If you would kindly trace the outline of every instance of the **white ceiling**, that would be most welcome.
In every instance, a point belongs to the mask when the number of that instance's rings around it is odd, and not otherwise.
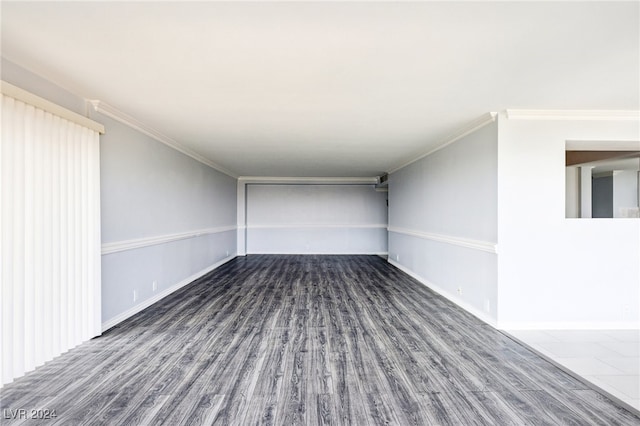
[[[376,176],[435,146],[462,126],[485,113],[509,108],[550,109],[640,109],[640,2],[559,2],[333,3],[96,2],[2,2],[2,56],[88,99],[100,99],[241,176]]]

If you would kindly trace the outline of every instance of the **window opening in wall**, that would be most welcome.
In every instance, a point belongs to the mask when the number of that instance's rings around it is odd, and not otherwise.
[[[566,202],[565,217],[570,218],[640,218],[640,150],[594,150],[566,149]]]

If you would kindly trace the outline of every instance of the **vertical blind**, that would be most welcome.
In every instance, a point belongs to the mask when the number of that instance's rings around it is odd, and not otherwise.
[[[0,278],[1,383],[5,384],[100,333],[100,220],[99,187],[99,132],[7,94],[3,87],[1,102],[0,173],[0,244]]]

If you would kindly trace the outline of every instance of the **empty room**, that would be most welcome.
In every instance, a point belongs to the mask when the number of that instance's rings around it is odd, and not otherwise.
[[[640,425],[640,1],[426,2],[4,1],[0,3],[1,57],[0,222],[0,424],[121,425]]]

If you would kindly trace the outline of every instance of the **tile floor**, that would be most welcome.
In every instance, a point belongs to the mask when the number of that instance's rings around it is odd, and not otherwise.
[[[506,332],[562,366],[592,383],[613,396],[625,402],[637,410],[640,410],[640,330],[507,330]]]

